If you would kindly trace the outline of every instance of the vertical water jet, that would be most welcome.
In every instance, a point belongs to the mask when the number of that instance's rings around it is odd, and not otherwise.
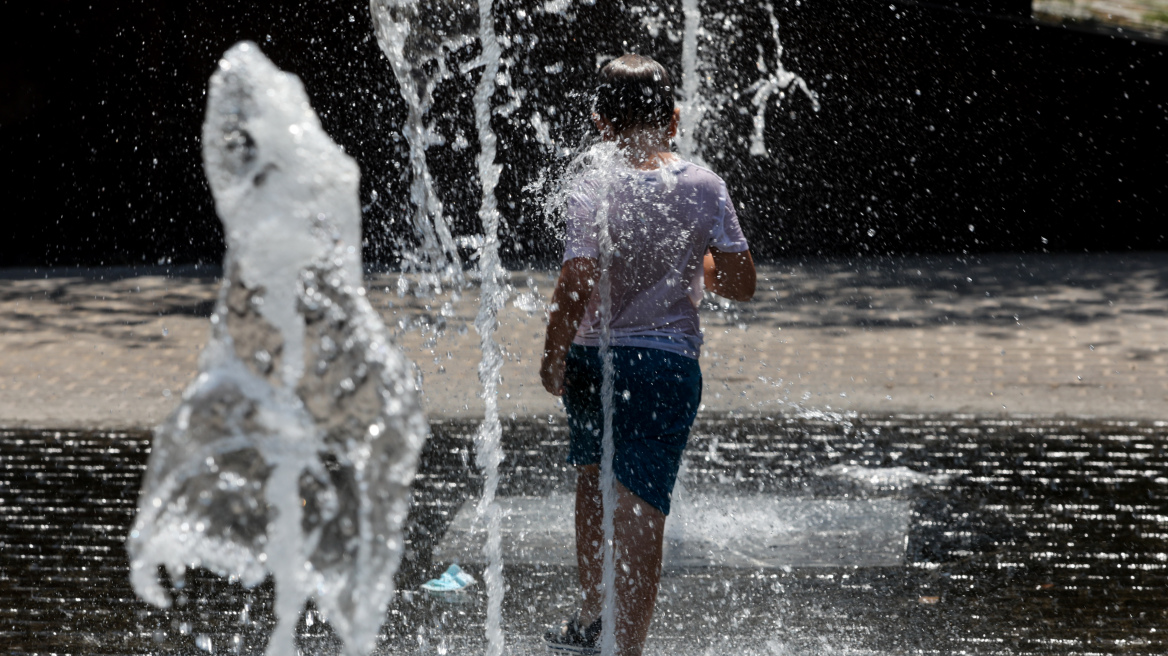
[[[418,211],[416,221],[424,230],[430,223],[422,215],[428,215],[445,246],[450,239],[425,161],[426,129],[422,121],[431,104],[431,92],[448,74],[446,59],[449,52],[478,40],[481,54],[464,71],[483,68],[473,98],[475,126],[479,144],[476,166],[481,189],[478,214],[483,234],[467,243],[477,243],[477,270],[480,286],[480,303],[474,325],[479,335],[482,356],[478,368],[484,404],[484,418],[475,437],[476,464],[485,474],[484,490],[478,509],[489,531],[484,553],[488,562],[484,577],[488,595],[486,634],[490,656],[501,655],[505,643],[501,627],[502,598],[504,591],[501,550],[501,511],[495,500],[502,458],[498,395],[503,353],[495,338],[499,313],[507,299],[507,273],[501,263],[499,253],[499,214],[495,192],[502,168],[496,160],[497,140],[491,125],[492,103],[501,64],[501,47],[495,33],[491,0],[480,0],[476,5],[446,0],[370,0],[379,45],[390,60],[406,103],[411,147],[412,194]],[[447,256],[458,265],[457,252],[448,247]]]
[[[496,78],[499,74],[501,51],[494,29],[493,0],[477,0],[480,52],[479,63],[483,69],[474,97],[475,124],[479,140],[480,151],[476,160],[481,189],[480,219],[483,235],[477,258],[480,281],[480,304],[474,325],[479,335],[482,355],[478,371],[483,388],[484,420],[475,437],[476,463],[484,473],[484,489],[477,511],[486,520],[487,540],[484,549],[487,565],[484,577],[488,595],[486,630],[487,656],[501,656],[504,648],[504,638],[501,626],[504,589],[501,547],[501,510],[495,499],[499,481],[499,465],[502,461],[501,430],[498,408],[498,386],[501,377],[502,351],[494,336],[498,326],[498,312],[504,307],[507,297],[506,276],[499,257],[499,215],[495,193],[502,167],[495,162],[497,141],[491,125],[492,107],[491,101],[496,89]]]
[[[680,0],[683,14],[681,107],[677,143],[678,151],[681,157],[699,164],[704,164],[700,157],[697,140],[702,120],[707,108],[701,93],[701,78],[699,52],[699,39],[701,28],[701,13],[699,0]]]
[[[601,395],[603,422],[600,484],[602,499],[602,530],[604,535],[602,584],[604,591],[602,618],[601,653],[609,655],[616,653],[615,630],[616,625],[615,570],[615,518],[616,495],[613,463],[615,452],[613,429],[615,372],[611,344],[612,301],[611,276],[613,246],[608,217],[610,208],[606,188],[597,209],[596,217],[600,272],[598,283],[600,326],[599,349],[602,365]]]

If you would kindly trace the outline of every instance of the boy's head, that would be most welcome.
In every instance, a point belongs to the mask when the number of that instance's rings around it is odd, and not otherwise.
[[[635,54],[626,54],[609,62],[600,70],[595,109],[596,113],[611,126],[614,133],[620,134],[631,128],[662,130],[668,129],[674,116],[674,96],[670,76],[663,66],[651,58]]]

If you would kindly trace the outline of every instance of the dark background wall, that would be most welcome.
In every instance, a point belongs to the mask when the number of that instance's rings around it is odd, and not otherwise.
[[[706,157],[728,181],[756,253],[764,257],[865,253],[1158,249],[1167,246],[1163,209],[1168,199],[1168,48],[1164,43],[1034,24],[1025,1],[778,1],[787,68],[802,74],[821,96],[818,113],[798,94],[768,114],[769,158],[750,157],[738,140],[750,134],[749,93],[717,119],[718,140],[706,142]],[[265,3],[249,0],[197,3],[162,0],[125,0],[115,3],[45,0],[3,4],[0,13],[0,211],[4,212],[0,266],[216,261],[222,254],[222,236],[202,174],[198,143],[206,82],[221,52],[240,39],[254,39],[279,66],[301,76],[325,127],[362,166],[368,259],[389,265],[406,245],[404,143],[398,134],[404,113],[391,72],[372,37],[367,3],[360,0]],[[513,88],[524,90],[520,109],[496,119],[506,167],[499,194],[506,221],[506,255],[512,264],[552,261],[559,253],[554,228],[538,212],[538,200],[522,189],[559,159],[536,143],[529,117],[538,110],[561,142],[577,145],[587,132],[587,96],[597,56],[627,49],[654,54],[679,74],[680,46],[665,34],[652,39],[622,5],[602,0],[564,17],[541,14],[534,0],[497,1],[498,31],[526,37],[507,50]],[[469,94],[477,78],[475,72],[449,81],[438,96],[437,127],[452,145],[461,133],[471,144],[468,148],[432,147],[430,160],[458,234],[474,233],[478,193]],[[731,0],[703,4],[710,33],[728,38],[720,55],[706,51],[717,86],[744,89],[757,77],[758,45],[769,50],[769,24],[761,8]],[[680,33],[680,8],[661,6],[661,16]],[[495,99],[500,106],[511,97],[503,87]],[[737,20],[713,19],[719,9]],[[544,72],[561,62],[562,73]]]

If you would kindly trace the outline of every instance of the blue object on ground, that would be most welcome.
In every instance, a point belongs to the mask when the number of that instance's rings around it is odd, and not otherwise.
[[[459,592],[475,584],[476,580],[469,574],[465,572],[456,564],[452,564],[439,578],[430,580],[422,585],[423,590],[434,593],[440,593]]]

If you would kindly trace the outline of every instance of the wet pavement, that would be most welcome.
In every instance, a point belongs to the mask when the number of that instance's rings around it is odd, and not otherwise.
[[[862,416],[806,415],[701,418],[686,455],[679,506],[667,530],[674,541],[650,638],[650,654],[1160,654],[1168,652],[1168,547],[1168,422],[899,415]],[[133,598],[124,546],[149,445],[148,433],[0,430],[0,642],[5,653],[139,654],[260,653],[272,624],[271,584],[250,591],[200,571],[189,574],[169,610],[154,609]],[[407,554],[380,650],[385,653],[481,654],[484,599],[481,584],[461,599],[438,599],[415,592],[422,581],[440,573],[455,554],[477,578],[476,532],[459,511],[482,487],[470,452],[475,423],[467,420],[436,420],[415,488]],[[554,418],[508,422],[501,493],[517,513],[505,548],[518,556],[505,570],[509,590],[503,611],[510,653],[539,653],[539,632],[571,611],[574,570],[555,553],[523,546],[556,541],[551,518],[573,486],[573,471],[561,463],[567,447],[564,426]],[[305,653],[336,653],[326,626],[310,611],[300,625]]]

